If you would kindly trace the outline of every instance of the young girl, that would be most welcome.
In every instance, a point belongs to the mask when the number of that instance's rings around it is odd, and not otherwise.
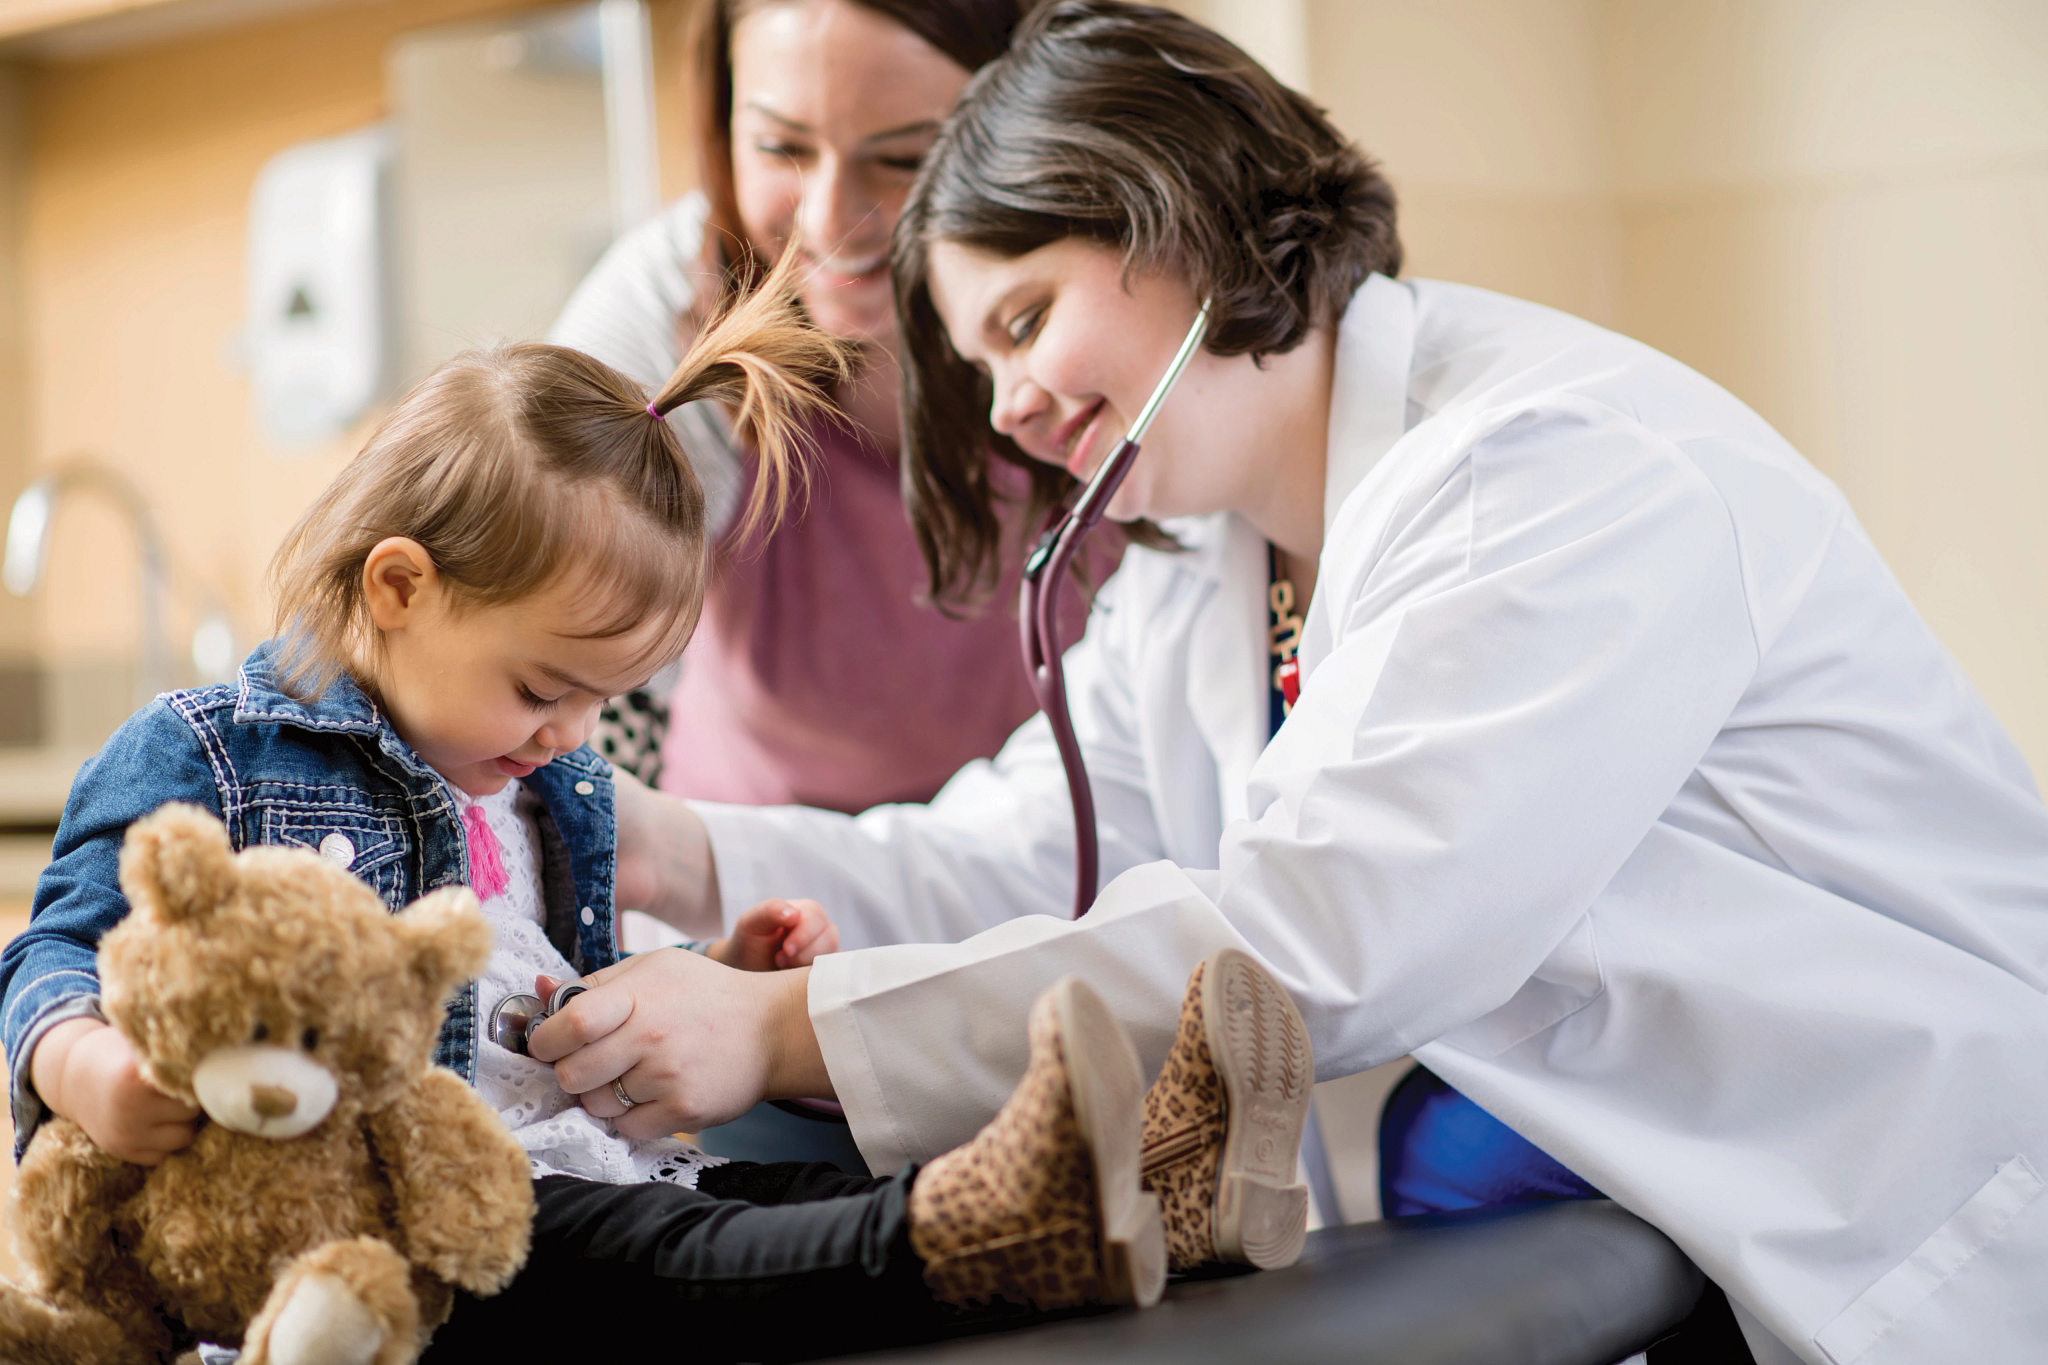
[[[584,744],[603,700],[638,685],[682,650],[702,600],[706,535],[703,493],[661,412],[706,397],[730,403],[762,458],[750,518],[775,517],[803,476],[792,435],[846,370],[845,352],[795,314],[791,263],[703,336],[653,402],[608,367],[566,348],[523,344],[456,358],[410,393],[289,536],[275,561],[280,637],[251,654],[236,684],[166,694],[129,721],[77,776],[28,930],[0,959],[14,1118],[22,1147],[50,1111],[74,1119],[110,1154],[150,1165],[191,1142],[198,1112],[152,1088],[125,1040],[99,1017],[94,944],[127,911],[115,877],[123,830],[165,800],[186,800],[219,814],[236,845],[301,845],[355,872],[397,909],[436,887],[465,881],[477,891],[499,936],[486,979],[453,1000],[436,1059],[478,1085],[530,1151],[537,1183],[534,1250],[522,1283],[494,1301],[462,1298],[437,1347],[473,1353],[485,1341],[530,1348],[583,1324],[557,1310],[564,1301],[600,1302],[621,1339],[643,1339],[688,1301],[693,1349],[759,1358],[904,1340],[945,1325],[944,1305],[1005,1297],[1038,1306],[1156,1299],[1166,1260],[1156,1204],[1138,1188],[1140,1081],[1129,1045],[1085,985],[1063,982],[1032,1016],[1033,1063],[1014,1098],[980,1138],[926,1167],[871,1181],[819,1167],[724,1164],[668,1137],[629,1137],[560,1090],[549,1068],[492,1042],[487,1019],[500,998],[615,963],[613,775]],[[750,911],[707,954],[734,967],[798,967],[836,942],[816,905],[769,902]],[[610,1108],[634,1106],[634,1070],[597,1083]],[[792,1074],[782,1094],[819,1093],[822,1077]],[[783,1293],[801,1295],[804,1314],[761,1312]]]

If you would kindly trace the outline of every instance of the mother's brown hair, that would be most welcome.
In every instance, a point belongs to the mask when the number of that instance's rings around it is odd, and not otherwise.
[[[701,187],[708,203],[702,265],[718,281],[717,292],[697,301],[699,319],[717,315],[764,280],[769,266],[749,239],[740,217],[734,183],[731,129],[733,90],[731,46],[734,27],[747,13],[768,5],[802,0],[699,0],[690,11],[687,47],[691,72],[693,128]],[[1037,0],[848,0],[906,29],[965,70],[976,71],[1003,53],[1022,16]]]
[[[1172,270],[1215,304],[1205,349],[1220,356],[1282,354],[1337,317],[1369,273],[1397,274],[1401,264],[1393,191],[1370,160],[1333,127],[1320,109],[1218,34],[1168,10],[1104,0],[1064,0],[1033,11],[1004,55],[977,74],[927,158],[899,220],[892,259],[903,345],[906,496],[937,602],[964,604],[985,593],[996,579],[1002,538],[988,466],[991,454],[1025,470],[1032,486],[1026,524],[1038,524],[1076,485],[1072,475],[1033,459],[989,428],[990,382],[954,351],[929,295],[928,249],[942,239],[1013,258],[1067,237],[1091,238],[1122,253],[1128,270]],[[1133,535],[1158,543],[1157,529],[1140,522]]]

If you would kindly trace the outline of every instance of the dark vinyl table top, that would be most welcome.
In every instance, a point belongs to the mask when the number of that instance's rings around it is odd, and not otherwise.
[[[1206,1365],[1233,1362],[1398,1365],[1613,1365],[1680,1323],[1700,1300],[1705,1282],[1697,1268],[1660,1232],[1611,1201],[1542,1203],[1355,1225],[1311,1233],[1300,1262],[1287,1270],[1178,1280],[1155,1309],[1110,1311],[1015,1327],[908,1350],[857,1357],[867,1365],[1021,1365],[1026,1362]]]

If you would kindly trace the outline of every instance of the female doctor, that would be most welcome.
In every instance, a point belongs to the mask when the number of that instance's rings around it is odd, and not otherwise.
[[[765,1096],[836,1094],[875,1170],[936,1154],[975,1131],[1022,1072],[1017,1022],[1050,981],[1078,972],[1109,999],[1150,1066],[1164,1057],[1188,970],[1225,944],[1259,956],[1300,1002],[1325,1079],[1412,1054],[1555,1166],[1663,1228],[1727,1291],[1760,1362],[2035,1360],[2048,1323],[2048,819],[2018,752],[1894,582],[1837,491],[1740,402],[1666,357],[1570,317],[1468,288],[1400,279],[1391,195],[1315,109],[1214,34],[1164,11],[1074,0],[1039,11],[969,90],[922,172],[898,230],[896,272],[906,347],[912,506],[938,591],[968,596],[994,572],[989,459],[1029,459],[1089,473],[1145,400],[1205,297],[1214,303],[1206,345],[1164,407],[1110,515],[1158,522],[1180,548],[1131,552],[1065,666],[1099,812],[1106,887],[1085,920],[1065,917],[1074,846],[1062,769],[1042,717],[923,805],[838,814],[684,804],[635,792],[624,809],[622,878],[686,923],[778,894],[817,897],[853,949],[802,971],[748,976],[675,951],[628,960],[535,1041],[595,1113],[619,1115],[612,1079],[638,1100],[621,1130],[662,1132],[726,1116]],[[1299,701],[1274,732],[1269,620],[1283,584],[1301,604]]]

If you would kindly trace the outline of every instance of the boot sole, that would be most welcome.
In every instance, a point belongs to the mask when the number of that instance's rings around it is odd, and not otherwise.
[[[1214,1238],[1218,1257],[1270,1270],[1290,1265],[1300,1256],[1306,1233],[1308,1190],[1297,1178],[1299,1151],[1314,1082],[1312,1052],[1305,1024],[1289,995],[1253,958],[1236,949],[1221,949],[1206,960],[1201,989],[1202,1020],[1212,1060],[1222,1080],[1226,1098],[1226,1125],[1214,1211]]]
[[[1100,1213],[1100,1244],[1104,1302],[1150,1306],[1162,1295],[1168,1265],[1159,1200],[1140,1186],[1140,1112],[1146,1088],[1137,1057],[1119,1022],[1099,995],[1077,977],[1067,977],[1052,988],[1075,1114],[1093,1160]]]

